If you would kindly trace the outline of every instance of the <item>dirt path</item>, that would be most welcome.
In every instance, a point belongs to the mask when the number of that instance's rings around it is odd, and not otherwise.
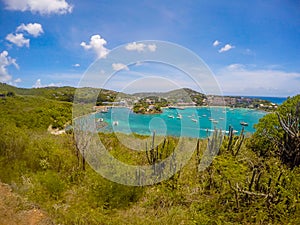
[[[42,211],[32,204],[28,203],[16,194],[12,192],[11,188],[7,184],[0,183],[0,225],[51,225],[53,224],[47,215]]]

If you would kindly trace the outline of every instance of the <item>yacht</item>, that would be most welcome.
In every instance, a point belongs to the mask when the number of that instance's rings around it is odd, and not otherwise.
[[[177,119],[182,119],[182,115],[180,114],[178,114],[177,117]]]
[[[193,118],[191,120],[194,122],[198,122],[198,120]]]
[[[243,121],[239,123],[241,124],[240,125],[244,126],[248,126],[248,123],[247,123]]]

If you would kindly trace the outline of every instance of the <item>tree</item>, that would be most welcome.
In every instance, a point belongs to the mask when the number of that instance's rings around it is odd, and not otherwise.
[[[278,119],[280,123],[280,125],[284,132],[283,138],[278,142],[279,150],[279,155],[281,159],[282,162],[287,165],[291,168],[293,168],[300,165],[300,102],[298,102],[294,113],[292,112],[287,114],[286,118],[281,115],[277,112]]]
[[[251,140],[251,143],[249,147],[260,155],[266,157],[271,155],[279,157],[283,163],[287,165],[288,167],[293,168],[300,165],[300,95],[290,98],[281,105],[275,113],[268,114],[260,120],[258,124],[255,127],[256,131]]]

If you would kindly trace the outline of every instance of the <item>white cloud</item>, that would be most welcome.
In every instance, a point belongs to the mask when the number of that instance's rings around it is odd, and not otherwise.
[[[80,67],[80,64],[76,63],[77,64],[71,65],[74,67]]]
[[[16,86],[20,83],[22,82],[21,78],[18,78],[12,81],[9,81],[8,84],[11,85]]]
[[[157,46],[154,44],[149,44],[148,47],[149,51],[154,52],[156,51]]]
[[[13,81],[14,83],[18,83],[22,82],[21,78],[18,78]]]
[[[50,83],[50,84],[43,86],[46,87],[58,87],[62,86],[62,83]]]
[[[128,66],[121,63],[113,63],[112,66],[113,70],[117,71],[122,70],[127,70],[128,72],[129,68],[127,67]]]
[[[134,43],[128,43],[130,44],[126,45],[126,48],[125,46],[126,50],[131,51],[136,51],[140,52],[144,51],[145,45],[146,44],[140,43],[132,42]]]
[[[109,51],[108,49],[104,47],[107,43],[105,39],[104,39],[99,35],[92,35],[90,39],[90,43],[88,44],[85,43],[87,42],[83,42],[80,44],[85,50],[89,50],[91,49],[95,51],[99,59],[100,58],[105,58]]]
[[[230,50],[236,47],[229,44],[227,44],[219,50],[219,53],[225,52]]]
[[[240,95],[273,96],[285,96],[299,94],[300,80],[300,73],[296,72],[287,72],[282,70],[268,69],[254,69],[248,66],[240,64],[232,64],[220,70],[216,75],[219,82],[220,86],[224,93],[229,94]]]
[[[42,79],[38,79],[32,87],[35,88],[41,88],[42,87],[41,80]]]
[[[219,45],[221,43],[217,40],[216,39],[213,43],[214,48],[215,47]]]
[[[51,87],[58,87],[62,85],[62,83],[51,83],[47,85],[43,85],[41,81],[41,79],[37,79],[37,80],[33,86],[31,87],[36,88]]]
[[[225,68],[231,71],[241,70],[245,68],[246,67],[242,64],[233,64],[229,65]]]
[[[6,40],[7,40],[16,45],[19,47],[21,47],[25,46],[29,47],[29,44],[30,40],[25,38],[23,34],[21,33],[13,34],[11,33],[6,36]]]
[[[151,52],[155,52],[157,48],[158,47],[154,44],[149,44],[147,45],[143,43],[139,43],[133,42],[134,43],[130,43],[125,46],[125,49],[129,51],[133,51],[142,52],[146,50],[147,49]]]
[[[30,11],[34,13],[39,13],[43,15],[46,14],[62,14],[71,13],[73,8],[73,6],[68,3],[64,0],[4,0],[5,6],[6,4],[6,9],[10,10],[23,11]]]
[[[37,37],[43,33],[44,32],[41,24],[37,23],[30,23],[26,25],[23,22],[19,27],[18,26],[16,30],[17,32],[21,31],[25,31],[29,34],[35,37]]]
[[[144,65],[144,62],[138,61],[133,65],[138,66],[140,66]]]
[[[18,69],[19,69],[19,67],[17,63],[16,64],[16,59],[14,59],[8,56],[8,52],[6,51],[2,51],[4,52],[0,53],[0,81],[2,82],[6,82],[11,80],[12,76],[8,73],[7,68],[8,66],[13,65]]]

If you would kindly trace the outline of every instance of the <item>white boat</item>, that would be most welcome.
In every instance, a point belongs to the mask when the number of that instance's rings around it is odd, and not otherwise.
[[[247,123],[243,121],[239,123],[241,124],[240,125],[244,126],[248,126],[248,123]]]
[[[180,114],[178,114],[177,117],[177,119],[182,119],[182,115]]]
[[[198,120],[193,118],[191,120],[194,122],[198,122]]]
[[[116,126],[119,124],[118,121],[113,121],[113,125]]]
[[[168,115],[169,118],[174,118],[174,116],[172,115]]]
[[[99,122],[103,122],[105,120],[102,118],[100,118],[96,121]]]

